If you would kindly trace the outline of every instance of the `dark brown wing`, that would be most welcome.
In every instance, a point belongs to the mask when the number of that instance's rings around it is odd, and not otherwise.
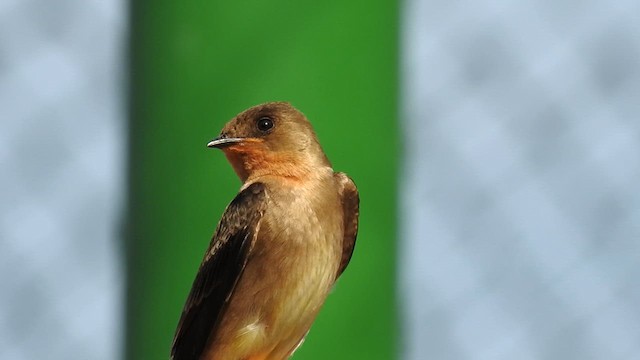
[[[339,195],[341,199],[343,212],[344,232],[341,263],[337,274],[336,279],[341,275],[347,266],[350,260],[354,250],[358,229],[359,207],[359,195],[355,183],[345,173],[339,172],[335,172],[334,176],[338,185]]]
[[[254,183],[239,193],[226,209],[218,225],[206,254],[196,277],[182,313],[176,332],[170,357],[175,360],[199,360],[211,337],[215,335],[216,329],[223,315],[228,301],[242,273],[255,240],[266,204],[265,197],[265,186],[260,183]]]

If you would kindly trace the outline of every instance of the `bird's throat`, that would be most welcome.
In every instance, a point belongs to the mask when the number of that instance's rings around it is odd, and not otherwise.
[[[277,153],[266,150],[260,146],[234,146],[223,149],[229,162],[240,179],[243,183],[250,180],[265,176],[273,176],[282,177],[294,181],[301,181],[309,174],[311,167],[297,155],[288,153]]]
[[[249,175],[249,169],[247,169],[245,163],[245,159],[244,159],[246,155],[240,152],[229,149],[225,149],[224,152],[227,159],[231,165],[235,172],[242,182],[245,182]]]

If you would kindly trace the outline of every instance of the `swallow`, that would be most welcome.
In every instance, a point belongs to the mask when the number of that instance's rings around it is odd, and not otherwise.
[[[359,194],[354,182],[344,173],[334,171],[310,123],[302,113],[286,102],[272,102],[252,107],[240,113],[226,124],[218,137],[209,142],[206,146],[222,150],[242,183],[239,193],[226,208],[218,225],[193,283],[176,330],[171,353],[172,360],[275,360],[288,359],[303,341],[331,289],[350,261],[356,241],[359,212]]]

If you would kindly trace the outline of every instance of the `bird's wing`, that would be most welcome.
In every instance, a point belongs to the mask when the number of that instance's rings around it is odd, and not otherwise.
[[[254,183],[239,193],[226,209],[218,225],[191,289],[181,316],[174,339],[171,354],[171,358],[175,360],[198,360],[204,351],[211,336],[213,336],[235,287],[243,271],[257,235],[266,204],[265,197],[265,186],[261,183]]]
[[[359,195],[355,183],[344,173],[340,172],[336,172],[334,176],[338,185],[339,195],[342,203],[344,231],[341,262],[336,276],[336,280],[341,275],[347,266],[354,250],[358,229],[359,207]]]

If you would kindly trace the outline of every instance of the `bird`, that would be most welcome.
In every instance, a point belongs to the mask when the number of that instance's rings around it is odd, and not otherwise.
[[[224,211],[199,268],[178,323],[171,351],[171,360],[287,360],[302,343],[330,291],[349,263],[354,250],[358,229],[359,207],[359,193],[353,180],[343,172],[335,172],[320,144],[311,124],[304,114],[287,102],[270,102],[251,107],[232,118],[223,128],[219,136],[209,142],[207,147],[221,149],[242,183],[238,193]]]

